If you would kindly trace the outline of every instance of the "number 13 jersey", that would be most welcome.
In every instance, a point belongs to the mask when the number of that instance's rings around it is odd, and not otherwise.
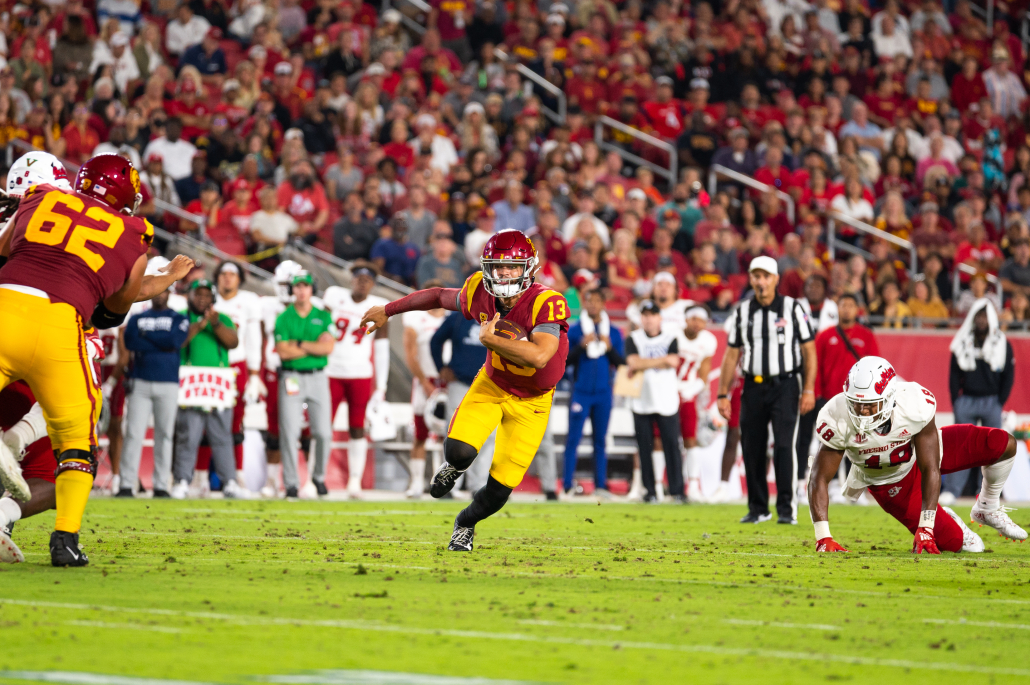
[[[845,489],[845,495],[855,497],[867,486],[888,484],[900,481],[909,473],[915,464],[912,440],[935,416],[936,404],[934,395],[916,382],[904,382],[899,384],[895,397],[895,405],[886,434],[875,432],[859,433],[848,417],[845,394],[840,392],[824,406],[816,420],[816,431],[821,442],[831,449],[843,451],[853,465]]]
[[[148,249],[153,236],[153,228],[145,219],[121,214],[98,200],[72,192],[65,192],[48,185],[32,186],[25,194],[15,215],[9,260],[0,271],[0,283],[30,287],[48,293],[51,302],[63,302],[73,306],[85,322],[89,320],[97,304],[119,290],[127,280],[135,263]]]
[[[373,342],[376,335],[367,335],[360,325],[364,313],[375,306],[385,306],[389,300],[370,294],[360,302],[354,302],[351,291],[338,286],[332,286],[327,289],[323,297],[324,307],[330,312],[337,331],[336,343],[328,361],[327,374],[330,378],[353,379],[373,378],[374,374],[373,363]]]

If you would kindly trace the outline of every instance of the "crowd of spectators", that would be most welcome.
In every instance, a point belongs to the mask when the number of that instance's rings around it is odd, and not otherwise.
[[[783,293],[801,297],[806,281],[821,279],[830,298],[853,292],[866,312],[896,326],[963,315],[979,296],[994,296],[1008,326],[1030,327],[1030,115],[1026,48],[1018,36],[1026,2],[997,3],[990,27],[968,0],[707,0],[431,1],[428,15],[348,0],[49,0],[12,6],[0,33],[0,146],[18,138],[77,164],[100,151],[122,153],[139,166],[146,191],[144,214],[168,231],[202,232],[224,250],[272,269],[282,244],[298,239],[349,260],[370,259],[388,276],[414,286],[434,279],[452,287],[478,266],[480,248],[492,232],[513,227],[531,234],[541,253],[540,280],[567,293],[575,309],[582,290],[601,284],[613,315],[647,294],[654,272],[672,272],[683,298],[706,302],[718,318],[746,289],[748,262],[759,254],[778,258]],[[681,172],[673,183],[620,155],[616,147],[665,169],[669,154],[609,126],[599,147],[593,125],[602,114],[674,145]],[[826,250],[829,219],[843,215],[915,244],[918,269],[909,272],[908,250],[837,221],[836,238],[870,256]],[[713,163],[754,178],[772,189],[766,193],[722,180],[713,196],[703,189]],[[556,99],[519,74],[520,64],[559,88],[567,99],[566,117],[558,121]],[[184,220],[153,200],[183,208],[204,222]]]

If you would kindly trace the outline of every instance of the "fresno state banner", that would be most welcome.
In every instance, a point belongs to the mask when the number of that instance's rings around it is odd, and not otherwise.
[[[873,329],[882,356],[892,364],[902,380],[918,382],[932,392],[937,400],[938,412],[952,412],[949,384],[951,354],[949,346],[958,329],[940,330],[899,330]],[[1013,349],[1016,374],[1016,381],[1004,409],[1021,414],[1030,414],[1030,383],[1025,382],[1023,375],[1030,366],[1030,335],[1023,333],[1008,333],[1007,338]],[[713,370],[717,371],[725,349],[726,334],[720,327],[710,329],[718,339],[719,347],[713,360]]]
[[[235,405],[236,391],[235,377],[237,370],[231,367],[222,368],[212,367],[180,366],[179,395],[178,403],[180,407],[202,408],[206,410],[231,408]]]

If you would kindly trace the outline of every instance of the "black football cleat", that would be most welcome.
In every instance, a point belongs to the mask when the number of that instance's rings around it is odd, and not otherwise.
[[[56,567],[77,567],[86,566],[89,562],[87,555],[79,549],[79,534],[61,531],[53,531],[50,540],[51,564]]]
[[[459,525],[456,517],[452,534],[448,549],[450,551],[469,552],[473,551],[474,527],[463,527]]]
[[[439,499],[450,492],[463,472],[458,470],[447,462],[440,469],[433,477],[430,484],[430,493],[433,498]]]
[[[740,519],[740,523],[747,524],[757,524],[771,520],[771,514],[768,513],[762,514],[749,513]]]
[[[323,481],[312,479],[314,485],[318,496],[324,496],[328,495],[328,491],[327,487]]]
[[[285,499],[298,499],[298,488],[294,486],[290,486],[286,488],[285,495]]]

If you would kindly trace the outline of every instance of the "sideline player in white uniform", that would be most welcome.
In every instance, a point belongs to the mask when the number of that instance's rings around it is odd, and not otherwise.
[[[848,551],[834,541],[829,531],[827,486],[836,473],[844,455],[853,463],[843,494],[855,498],[866,488],[883,509],[915,534],[913,552],[982,552],[985,544],[950,508],[939,506],[940,475],[980,466],[983,474],[983,486],[971,513],[972,521],[995,528],[1006,538],[1025,540],[1028,534],[1011,520],[1000,505],[1000,495],[1015,461],[1016,442],[1005,430],[962,424],[938,429],[935,424],[936,400],[932,393],[915,382],[902,382],[888,361],[879,357],[864,357],[851,368],[843,391],[830,400],[819,413],[815,429],[823,446],[814,459],[809,486],[810,508],[819,552]]]
[[[385,397],[389,370],[390,353],[387,326],[377,329],[375,336],[368,336],[361,322],[364,313],[373,307],[386,305],[389,300],[369,294],[376,283],[377,272],[373,266],[364,262],[356,262],[351,269],[351,290],[336,286],[328,287],[323,296],[324,305],[330,312],[337,330],[337,342],[329,359],[327,371],[330,381],[332,412],[334,419],[339,406],[346,398],[348,406],[348,424],[349,440],[347,449],[349,474],[347,490],[351,496],[360,496],[368,449],[365,428],[366,409],[370,402],[382,401]]]
[[[410,311],[403,314],[402,318],[404,329],[404,347],[407,365],[413,374],[411,403],[414,416],[415,434],[409,462],[410,483],[405,495],[410,498],[420,498],[424,491],[424,479],[426,456],[425,444],[430,432],[423,417],[427,400],[438,386],[438,373],[430,349],[430,341],[443,322],[447,311],[441,308],[427,311]],[[442,281],[430,280],[422,285],[423,289],[443,287]]]
[[[217,291],[214,306],[215,310],[228,316],[236,327],[240,342],[237,347],[229,351],[228,361],[236,371],[237,396],[233,411],[232,426],[238,485],[245,488],[243,474],[243,420],[246,404],[257,404],[268,392],[260,377],[262,356],[262,306],[260,298],[256,293],[240,290],[246,279],[246,273],[234,262],[224,261],[215,269],[214,278]]]
[[[717,338],[705,328],[709,320],[708,310],[704,306],[696,305],[686,311],[686,328],[677,348],[682,361],[678,371],[679,384],[681,432],[686,452],[685,469],[687,476],[687,499],[692,502],[701,502],[700,476],[701,468],[697,438],[699,414],[705,410],[704,406],[698,407],[698,398],[705,402],[708,398],[708,378],[717,345]]]
[[[265,434],[266,458],[267,467],[265,484],[260,491],[261,496],[271,498],[278,497],[281,477],[281,457],[279,445],[278,396],[278,373],[281,363],[275,348],[274,326],[277,318],[293,300],[291,281],[293,277],[304,269],[298,262],[287,260],[280,263],[275,269],[274,276],[276,292],[275,296],[264,296],[260,298],[261,316],[264,339],[264,360],[263,383],[266,389],[266,413],[268,425]]]

